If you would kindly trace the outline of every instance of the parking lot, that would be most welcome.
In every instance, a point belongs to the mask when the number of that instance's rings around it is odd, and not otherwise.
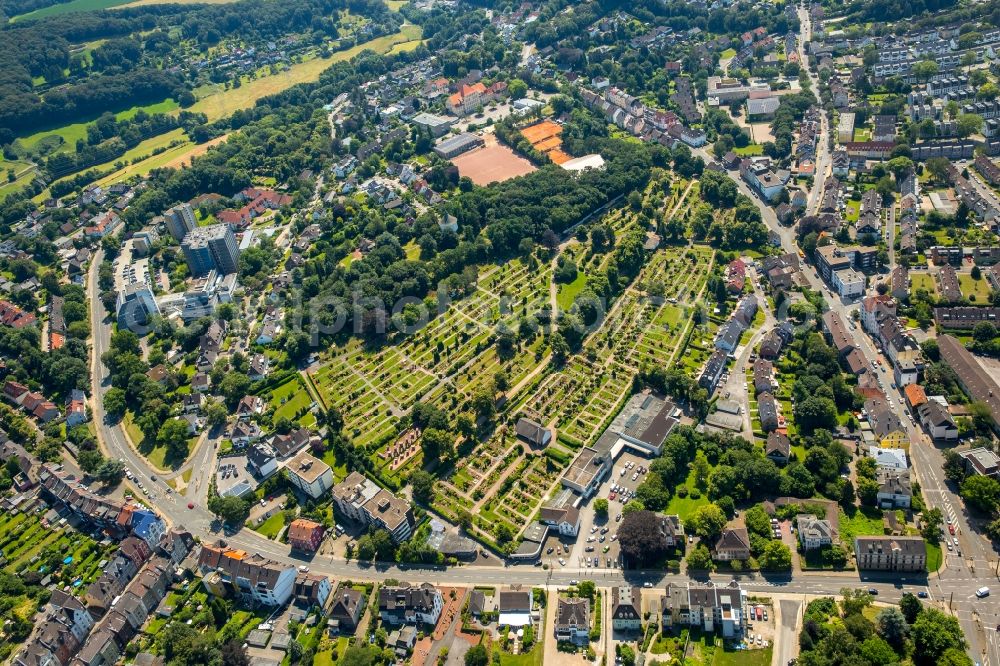
[[[648,469],[649,459],[626,450],[620,455],[607,479],[602,484],[598,492],[581,507],[581,519],[580,530],[575,542],[569,538],[550,535],[545,545],[542,561],[557,569],[561,567],[607,569],[620,567],[617,531],[622,508],[634,495],[635,490],[644,479]],[[608,518],[597,518],[593,508],[594,501],[599,498],[607,499],[609,503]],[[559,563],[560,557],[566,565]],[[595,568],[594,557],[598,558]]]
[[[770,601],[756,600],[752,599],[745,608],[746,616],[746,632],[744,641],[752,649],[760,649],[772,644],[775,637],[775,629],[773,607]]]
[[[220,459],[216,472],[215,479],[217,491],[220,496],[228,496],[237,485],[242,484],[249,490],[253,490],[256,486],[255,480],[247,470],[247,456],[241,455],[237,456],[227,456]]]

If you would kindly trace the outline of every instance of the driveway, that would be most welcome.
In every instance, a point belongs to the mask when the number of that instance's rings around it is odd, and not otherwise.
[[[798,655],[798,624],[803,602],[795,599],[779,599],[774,609],[778,616],[775,620],[776,632],[772,661],[772,666],[784,666]]]

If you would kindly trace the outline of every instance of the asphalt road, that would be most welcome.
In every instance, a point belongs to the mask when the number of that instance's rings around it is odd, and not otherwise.
[[[802,600],[781,598],[778,602],[778,610],[780,618],[780,624],[776,628],[775,642],[774,649],[776,653],[773,662],[779,666],[784,666],[797,656],[799,651],[798,636],[798,627],[799,617],[802,611],[804,602]]]

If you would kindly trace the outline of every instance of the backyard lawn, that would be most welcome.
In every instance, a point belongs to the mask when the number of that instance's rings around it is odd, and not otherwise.
[[[932,295],[936,294],[936,287],[935,282],[932,276],[926,273],[911,271],[910,273],[911,287],[911,293],[916,293],[917,290],[921,289],[925,289]]]
[[[713,666],[770,666],[772,659],[772,647],[768,646],[768,648],[747,650],[720,649],[717,647],[714,654]]]
[[[869,507],[863,507],[852,511],[852,515],[848,515],[842,508],[839,514],[841,540],[847,544],[853,544],[856,536],[883,535],[882,511]]]
[[[989,304],[990,295],[990,286],[987,280],[981,277],[979,280],[974,280],[969,274],[958,274],[962,294],[973,303]]]
[[[500,666],[540,666],[543,662],[543,658],[544,652],[542,640],[536,640],[536,641],[529,652],[516,655],[497,650],[494,654],[499,654],[499,660]]]
[[[315,424],[315,416],[309,409],[313,401],[309,393],[299,377],[292,379],[273,390],[269,401],[275,409],[274,418],[277,419],[283,417],[293,422],[297,420],[300,425],[307,427]]]
[[[689,475],[684,484],[688,491],[688,496],[683,498],[675,493],[664,513],[669,515],[674,514],[678,515],[684,522],[698,508],[708,503],[707,497],[703,494],[698,499],[692,498],[692,492],[696,492],[694,481],[694,472],[692,471]]]

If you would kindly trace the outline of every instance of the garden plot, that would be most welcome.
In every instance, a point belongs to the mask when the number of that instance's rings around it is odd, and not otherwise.
[[[504,530],[503,525],[512,535],[519,532],[525,524],[531,521],[541,502],[558,478],[559,469],[545,456],[528,456],[521,459],[496,490],[478,510],[474,523],[477,529],[494,538]]]
[[[714,350],[714,339],[719,327],[724,321],[716,318],[709,318],[702,324],[697,324],[688,345],[679,352],[678,359],[683,365],[687,374],[692,377],[697,377],[702,367]]]
[[[577,443],[586,445],[594,442],[604,429],[608,421],[620,408],[623,401],[631,389],[634,370],[615,361],[598,372],[592,371],[579,378],[578,389],[570,402],[566,403],[563,411],[565,419],[560,429],[561,441],[573,444]]]
[[[664,298],[669,300],[660,304],[627,354],[629,362],[639,367],[645,363],[664,363],[673,357],[683,337],[692,313],[691,307],[701,292],[711,271],[713,260],[710,249],[695,246],[682,252],[676,248],[671,248],[662,259],[650,265],[651,280],[662,279],[665,287]],[[656,277],[665,274],[665,279]]]
[[[97,580],[101,572],[100,562],[114,547],[103,547],[85,535],[50,525],[43,525],[38,515],[1,513],[0,518],[0,550],[4,555],[4,570],[13,573],[19,573],[27,569],[53,574],[58,581],[68,585],[80,581],[78,588]]]
[[[549,415],[558,412],[560,406],[564,405],[577,388],[580,376],[570,373],[567,369],[575,363],[583,363],[580,359],[573,357],[568,362],[566,367],[562,370],[548,374],[524,403],[523,408],[528,411],[537,414],[546,422],[551,422]]]
[[[457,461],[450,474],[439,481],[439,491],[435,503],[446,516],[455,519],[459,508],[470,510],[485,497],[487,492],[500,480],[505,471],[522,456],[522,449],[506,440],[501,433],[477,447],[477,455],[463,458]]]
[[[382,440],[394,434],[398,415],[395,408],[378,392],[352,364],[356,362],[353,358],[339,357],[332,362],[325,365],[312,374],[312,378],[326,409],[336,409],[343,417],[346,429],[351,435],[357,445],[363,445]]]

